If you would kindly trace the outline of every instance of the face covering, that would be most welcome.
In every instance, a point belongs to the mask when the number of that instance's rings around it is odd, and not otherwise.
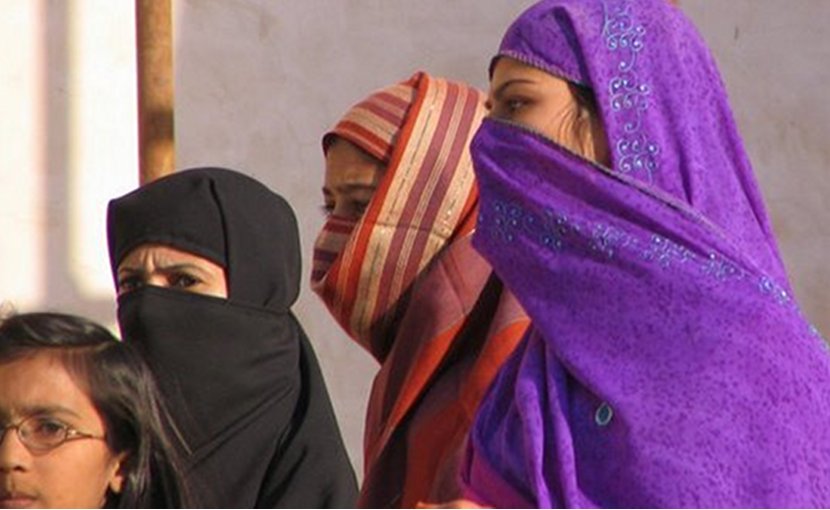
[[[154,182],[109,204],[109,238],[113,275],[123,257],[141,244],[161,244],[212,260],[224,267],[229,297],[225,299],[166,288],[144,287],[119,296],[118,318],[124,340],[140,347],[157,377],[174,422],[186,444],[187,480],[203,507],[321,507],[354,505],[357,485],[331,407],[329,397],[312,348],[290,309],[299,291],[300,259],[297,223],[289,204],[262,184],[242,174],[225,169],[209,168],[182,171]]]
[[[357,223],[356,219],[331,214],[318,236],[314,246],[312,273],[312,284],[318,282],[326,275],[333,264],[348,242]]]
[[[155,363],[162,387],[174,394],[187,395],[184,421],[180,424],[197,463],[202,455],[259,417],[267,417],[275,430],[284,430],[290,419],[299,391],[299,345],[293,338],[293,322],[271,313],[229,303],[224,299],[167,289],[150,287],[129,293],[119,298],[118,318],[124,337],[137,344]]]
[[[312,289],[319,295],[343,329],[379,361],[385,358],[397,333],[397,325],[406,312],[416,282],[449,244],[469,233],[473,224],[476,195],[472,169],[466,144],[485,111],[483,94],[469,86],[416,72],[407,82],[380,90],[352,108],[323,140],[325,148],[334,135],[349,141],[386,164],[384,175],[359,223],[339,231],[341,219],[331,218],[316,246],[318,253],[312,278]]]

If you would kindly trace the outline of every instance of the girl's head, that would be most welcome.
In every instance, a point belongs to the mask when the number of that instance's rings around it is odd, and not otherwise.
[[[350,108],[329,132],[323,136],[322,145],[326,160],[325,182],[323,187],[324,207],[327,213],[354,222],[362,217],[390,163],[413,104],[417,98],[419,74],[408,80],[377,90]]]
[[[183,506],[186,498],[176,470],[175,455],[163,429],[161,408],[151,374],[137,354],[99,325],[80,317],[51,313],[32,313],[13,316],[0,323],[0,506],[65,507],[115,507]]]
[[[597,170],[640,189],[686,205],[735,238],[738,245],[781,281],[786,279],[763,202],[728,103],[726,92],[713,58],[693,24],[677,6],[665,0],[540,0],[524,11],[508,28],[491,63],[490,117],[478,133],[472,151],[476,166],[513,164],[507,160],[506,149],[525,142],[538,155],[575,153],[599,167],[568,159],[572,175],[581,175],[609,189],[595,174]],[[548,143],[537,144],[539,136],[526,136],[542,134]],[[561,161],[552,167],[566,173]]]
[[[152,286],[175,289],[222,298],[228,298],[226,275],[222,266],[207,258],[163,244],[145,243],[134,248],[122,259],[117,268],[116,284],[119,295],[147,286]]]
[[[464,83],[417,72],[407,80],[375,91],[348,110],[321,141],[327,162],[323,192],[326,211],[330,214],[315,243],[312,276],[312,286],[349,334],[362,342],[378,344],[372,350],[377,355],[387,347],[379,347],[396,333],[396,321],[405,309],[415,281],[432,263],[445,246],[465,237],[473,227],[478,198],[468,145],[485,114],[484,93]],[[355,296],[366,298],[358,305]]]
[[[283,313],[296,301],[299,291],[301,260],[297,222],[292,209],[284,199],[256,180],[240,172],[222,168],[194,168],[176,172],[111,201],[108,210],[108,236],[111,267],[119,294],[132,294],[141,287],[164,287],[228,300],[233,303]]]
[[[356,222],[362,217],[375,192],[386,169],[386,164],[353,142],[344,137],[333,135],[329,140],[326,150],[326,171],[323,189],[324,207],[326,213]]]
[[[511,57],[504,56],[494,59],[488,103],[490,117],[514,122],[536,131],[585,158],[605,165],[609,164],[608,146],[594,95],[589,87],[572,82]]]
[[[520,124],[551,139],[559,145],[614,172],[626,175],[687,202],[701,197],[700,189],[711,181],[711,166],[722,166],[725,158],[734,158],[734,166],[747,167],[729,112],[721,82],[714,61],[691,23],[676,6],[665,0],[541,0],[524,11],[508,28],[491,63],[491,116]],[[734,175],[736,169],[728,168],[726,178]],[[697,174],[705,179],[698,187]]]

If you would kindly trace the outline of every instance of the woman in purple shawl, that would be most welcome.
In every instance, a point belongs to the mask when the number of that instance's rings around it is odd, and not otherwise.
[[[511,25],[491,66],[491,118],[485,120],[472,145],[482,205],[475,240],[476,246],[522,303],[535,324],[491,388],[471,432],[467,461],[461,474],[468,498],[480,504],[513,507],[830,507],[830,356],[818,332],[805,321],[793,297],[762,200],[728,105],[725,91],[712,57],[690,22],[666,0],[549,0],[536,3]]]

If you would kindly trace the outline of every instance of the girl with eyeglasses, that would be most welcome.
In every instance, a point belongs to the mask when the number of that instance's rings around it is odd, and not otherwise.
[[[138,508],[191,506],[178,472],[175,454],[164,425],[164,413],[149,370],[138,355],[100,326],[84,318],[54,313],[32,313],[12,316],[0,322],[0,508]]]

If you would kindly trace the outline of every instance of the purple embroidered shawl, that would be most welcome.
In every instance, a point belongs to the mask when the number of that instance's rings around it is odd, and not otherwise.
[[[482,207],[474,243],[531,315],[534,327],[502,370],[479,410],[462,476],[468,498],[493,506],[754,507],[830,507],[830,356],[818,332],[805,321],[791,294],[767,216],[712,57],[688,20],[664,0],[549,0],[534,5],[510,27],[498,52],[594,89],[612,153],[612,169],[596,166],[528,129],[487,118],[472,143]]]

